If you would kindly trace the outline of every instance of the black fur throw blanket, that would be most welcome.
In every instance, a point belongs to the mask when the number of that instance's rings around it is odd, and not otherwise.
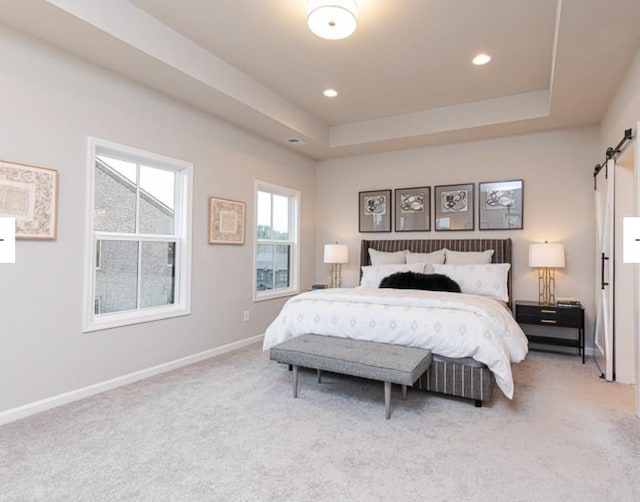
[[[442,274],[426,274],[410,272],[398,272],[384,278],[379,285],[380,288],[407,289],[414,289],[438,291],[456,292],[461,293],[460,285],[447,276]]]

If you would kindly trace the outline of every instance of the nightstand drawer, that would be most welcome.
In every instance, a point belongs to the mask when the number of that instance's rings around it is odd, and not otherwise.
[[[583,315],[583,308],[546,306],[540,305],[516,305],[516,319],[518,323],[556,326],[565,327],[582,328],[584,316]]]

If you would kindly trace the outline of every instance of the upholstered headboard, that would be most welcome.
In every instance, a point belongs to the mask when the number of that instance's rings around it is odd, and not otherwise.
[[[421,253],[428,253],[444,248],[454,251],[472,252],[483,251],[493,249],[494,253],[492,259],[492,263],[512,263],[512,242],[510,238],[504,239],[432,239],[410,240],[362,240],[361,245],[360,262],[361,266],[367,266],[371,264],[368,249],[371,248],[379,251],[392,252],[404,250]],[[510,268],[508,276],[509,306],[511,309],[512,303],[512,272]]]

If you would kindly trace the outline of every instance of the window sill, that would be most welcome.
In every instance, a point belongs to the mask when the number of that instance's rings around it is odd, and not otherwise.
[[[286,297],[294,296],[300,293],[300,289],[288,289],[286,290],[281,290],[273,291],[268,293],[262,292],[258,293],[254,293],[254,302],[258,302],[268,300],[276,299]]]
[[[91,332],[108,329],[173,318],[191,314],[190,309],[183,306],[173,306],[164,308],[155,308],[130,312],[122,312],[110,314],[102,314],[98,317],[95,317],[84,325],[82,332]]]

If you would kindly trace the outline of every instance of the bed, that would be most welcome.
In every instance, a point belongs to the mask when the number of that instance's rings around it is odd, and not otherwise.
[[[287,302],[278,316],[265,332],[264,350],[287,339],[306,333],[372,340],[431,349],[433,358],[430,368],[417,382],[417,387],[428,391],[470,399],[478,406],[491,399],[493,389],[496,383],[507,397],[512,398],[514,390],[510,364],[523,360],[527,351],[526,338],[514,320],[511,311],[511,294],[503,295],[502,302],[495,299],[466,292],[456,293],[361,287],[312,291],[298,295]],[[491,264],[511,264],[512,243],[510,239],[426,239],[422,240],[363,240],[361,244],[361,266],[372,268],[369,248],[386,254],[406,250],[412,253],[431,253],[445,248],[455,253],[475,253],[492,251]],[[505,287],[510,294],[511,288],[511,266],[503,266]],[[465,267],[448,267],[465,271]]]

